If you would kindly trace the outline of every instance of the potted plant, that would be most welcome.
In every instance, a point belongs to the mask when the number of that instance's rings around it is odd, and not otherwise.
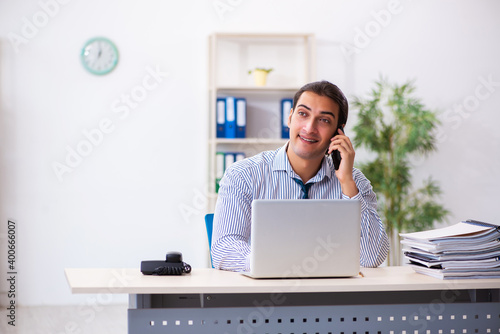
[[[359,167],[371,182],[378,198],[378,211],[387,228],[387,232],[391,243],[391,249],[388,259],[388,265],[401,265],[401,250],[399,233],[421,230],[431,228],[435,222],[441,222],[449,213],[445,208],[436,201],[441,192],[436,182],[430,176],[419,189],[412,184],[412,165],[410,159],[419,156],[425,156],[436,150],[435,143],[435,130],[439,122],[435,113],[426,108],[419,99],[413,96],[414,86],[411,81],[402,85],[390,84],[384,79],[380,79],[375,84],[370,96],[366,99],[355,97],[353,101],[354,108],[358,110],[358,120],[353,130],[355,134],[353,141],[355,145],[366,148],[375,154],[375,158],[371,161],[359,165]]]
[[[263,68],[255,68],[254,70],[250,70],[249,69],[248,74],[252,74],[253,72],[254,77],[254,81],[256,86],[266,86],[267,76],[274,69],[270,68],[269,69]]]

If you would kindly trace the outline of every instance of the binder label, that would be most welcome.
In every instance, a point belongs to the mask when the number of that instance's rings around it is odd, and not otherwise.
[[[230,97],[227,98],[226,115],[226,120],[229,122],[234,122],[235,120],[234,98]]]
[[[224,124],[225,120],[225,102],[220,100],[217,103],[217,123],[220,124]]]
[[[243,100],[239,99],[237,102],[237,114],[236,118],[237,126],[244,127],[246,124],[246,104],[245,100]]]

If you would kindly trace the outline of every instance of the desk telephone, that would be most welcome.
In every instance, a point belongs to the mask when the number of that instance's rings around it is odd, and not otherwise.
[[[184,273],[191,273],[191,266],[188,264],[182,261],[182,254],[179,252],[170,252],[166,254],[166,261],[157,260],[159,261],[141,261],[141,272],[145,275],[180,275]]]

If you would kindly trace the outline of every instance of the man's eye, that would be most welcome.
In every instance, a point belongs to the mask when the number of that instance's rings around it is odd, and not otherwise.
[[[328,119],[320,119],[321,122],[329,124],[327,123],[330,123],[330,120]]]

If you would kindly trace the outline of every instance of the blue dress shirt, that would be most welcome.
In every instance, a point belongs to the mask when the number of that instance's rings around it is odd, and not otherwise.
[[[214,268],[235,271],[250,271],[250,256],[251,204],[254,199],[300,199],[303,195],[302,189],[292,178],[301,178],[293,170],[290,164],[286,152],[288,143],[274,151],[266,151],[254,156],[235,163],[227,169],[220,183],[219,194],[214,213],[214,223],[212,241],[212,259]],[[359,191],[357,195],[351,198],[342,193],[340,183],[336,176],[331,159],[323,159],[321,167],[317,174],[306,183],[314,183],[309,190],[309,199],[356,199],[361,201],[361,229],[360,252],[360,265],[366,267],[377,267],[384,261],[388,253],[389,245],[388,238],[383,224],[377,212],[377,200],[370,183],[358,169],[353,168],[353,177]]]

